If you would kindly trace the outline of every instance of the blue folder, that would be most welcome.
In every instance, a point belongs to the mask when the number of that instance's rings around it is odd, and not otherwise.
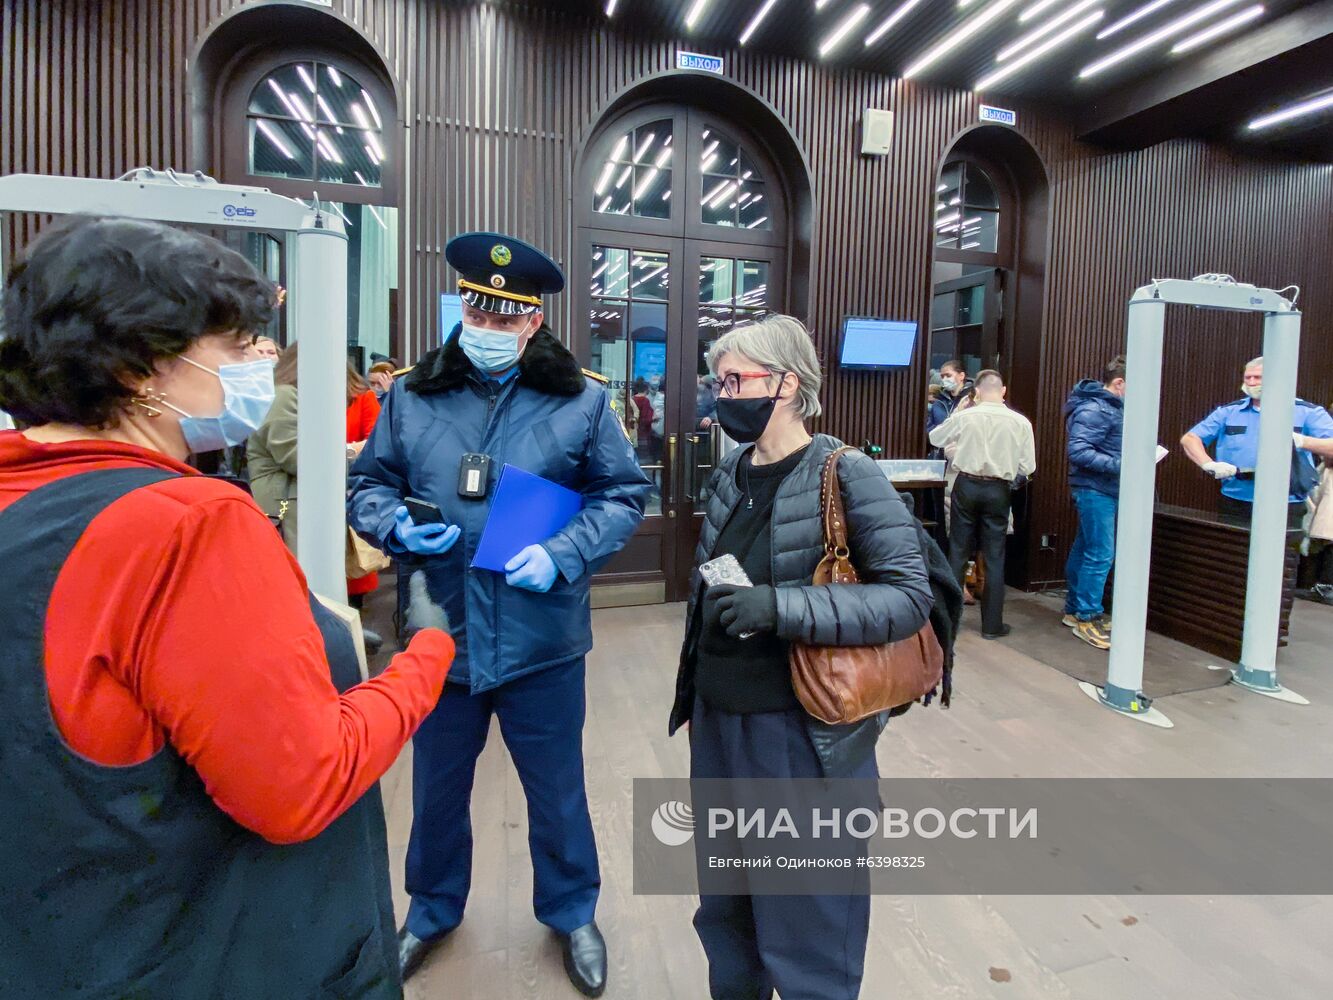
[[[507,463],[502,470],[488,517],[472,562],[472,567],[504,572],[504,565],[526,546],[543,542],[563,528],[582,509],[583,499],[581,494]]]

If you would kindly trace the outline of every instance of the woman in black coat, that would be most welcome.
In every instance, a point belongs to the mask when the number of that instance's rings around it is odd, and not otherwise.
[[[696,567],[670,730],[690,724],[691,779],[877,778],[874,748],[888,713],[842,727],[823,724],[803,710],[792,688],[788,658],[791,641],[828,645],[874,645],[911,636],[920,629],[931,611],[932,595],[914,521],[899,495],[872,460],[856,451],[838,461],[853,560],[862,584],[812,586],[813,572],[823,554],[819,483],[826,457],[842,443],[827,435],[810,436],[805,421],[819,414],[820,367],[809,334],[795,318],[775,316],[726,333],[710,351],[709,364],[721,388],[716,415],[727,435],[745,445],[722,460],[713,475],[695,566],[725,554],[735,555],[753,586],[704,585]],[[710,991],[714,998],[800,997],[804,1000],[849,1000],[859,993],[869,921],[869,899],[865,893],[797,896],[710,894],[705,884],[694,922],[709,961]],[[696,835],[696,850],[709,850]]]

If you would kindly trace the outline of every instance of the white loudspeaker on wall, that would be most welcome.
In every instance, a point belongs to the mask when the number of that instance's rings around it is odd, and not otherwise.
[[[870,155],[885,155],[890,151],[893,127],[893,111],[868,108],[864,110],[863,120],[862,153]]]

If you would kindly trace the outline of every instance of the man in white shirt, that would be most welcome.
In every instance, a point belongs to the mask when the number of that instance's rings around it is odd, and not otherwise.
[[[984,369],[975,379],[976,405],[955,412],[928,435],[932,445],[942,448],[956,446],[953,463],[959,474],[952,490],[950,521],[950,562],[961,583],[968,559],[978,548],[984,559],[987,580],[981,603],[983,639],[996,639],[1010,633],[1010,626],[1003,623],[1005,539],[1011,503],[1011,492],[1035,472],[1035,441],[1030,421],[1004,404],[1006,388],[998,372]]]

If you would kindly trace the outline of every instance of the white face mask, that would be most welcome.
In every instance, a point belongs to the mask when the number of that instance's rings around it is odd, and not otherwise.
[[[957,388],[958,384],[957,380],[951,377],[945,377],[941,379],[941,385],[943,389],[951,392]]]
[[[1262,393],[1262,383],[1255,385],[1242,384],[1241,388],[1243,393],[1250,398],[1254,400],[1260,400]]]

